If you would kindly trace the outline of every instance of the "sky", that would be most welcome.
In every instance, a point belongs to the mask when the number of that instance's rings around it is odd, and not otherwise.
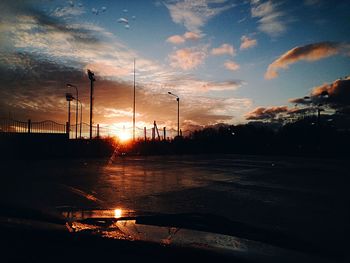
[[[64,93],[75,91],[66,87],[67,82],[76,85],[79,90],[79,98],[83,105],[83,121],[88,123],[89,99],[89,82],[86,72],[90,68],[95,74],[94,123],[116,127],[132,127],[134,58],[136,62],[136,127],[152,126],[154,120],[162,127],[176,128],[177,122],[177,99],[169,95],[168,90],[180,97],[180,126],[184,131],[219,123],[236,124],[254,120],[263,120],[281,113],[293,114],[309,103],[302,98],[308,96],[316,100],[320,95],[320,90],[327,91],[333,108],[337,109],[349,104],[349,99],[344,101],[344,95],[349,97],[350,83],[349,73],[350,65],[350,1],[302,0],[289,1],[255,0],[248,1],[220,0],[176,0],[109,1],[1,0],[0,8],[0,117],[39,121],[48,119],[63,123],[67,120],[67,104]]]

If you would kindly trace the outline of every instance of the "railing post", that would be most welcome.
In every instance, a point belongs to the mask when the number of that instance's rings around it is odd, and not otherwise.
[[[31,133],[31,119],[28,119],[28,128],[27,129],[28,133]]]
[[[99,124],[97,124],[97,138],[99,138]]]
[[[163,127],[163,140],[166,140],[166,127]]]
[[[70,132],[69,122],[66,122],[66,133],[68,140],[69,138],[69,130]]]
[[[144,140],[147,141],[147,134],[146,127],[144,127]]]

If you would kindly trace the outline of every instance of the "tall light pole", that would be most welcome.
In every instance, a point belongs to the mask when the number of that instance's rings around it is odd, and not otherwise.
[[[135,113],[136,99],[135,84],[135,57],[134,60],[134,80],[133,95],[133,141],[135,141]]]
[[[90,79],[90,129],[89,133],[90,141],[92,138],[92,132],[93,116],[93,82],[95,81],[94,74],[93,72],[88,69],[87,71],[89,79]]]
[[[82,116],[82,104],[80,100],[79,99],[80,105],[80,126],[79,137],[81,140],[82,136],[81,138],[82,128],[82,119],[83,121]]]
[[[76,119],[75,117],[76,123],[75,132],[75,136],[76,140],[78,136],[77,137],[78,131],[78,105],[79,97],[78,90],[77,86],[68,83],[67,85],[66,83],[67,88],[75,88],[76,92]]]
[[[68,103],[68,115],[67,130],[68,136],[69,138],[70,126],[70,103],[73,99],[73,97],[71,93],[66,93],[66,99]]]
[[[169,94],[176,97],[176,99],[178,104],[178,108],[177,121],[178,122],[177,129],[177,136],[180,136],[179,120],[179,102],[180,100],[178,96],[169,91],[168,94]]]
[[[316,101],[313,101],[311,97],[310,96],[306,96],[304,97],[304,101],[306,101],[308,103],[312,104],[316,106],[317,114],[317,124],[319,128],[320,126],[321,111],[324,110],[320,107],[324,105],[322,103],[328,99],[329,97],[329,95],[327,91],[324,91],[316,97]]]
[[[78,126],[80,126],[79,137],[81,140],[82,126],[82,104],[80,100],[76,99],[77,103],[78,101],[80,105],[80,123],[79,121],[80,125]]]

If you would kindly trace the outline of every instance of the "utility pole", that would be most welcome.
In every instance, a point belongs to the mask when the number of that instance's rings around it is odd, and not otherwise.
[[[66,83],[67,88],[75,88],[76,92],[76,114],[75,118],[76,122],[75,125],[76,123],[75,132],[75,139],[79,138],[78,137],[78,109],[79,95],[77,86],[73,85],[68,83],[67,85]]]
[[[135,84],[135,57],[134,60],[134,79],[133,94],[133,141],[135,141],[135,116],[136,100]]]
[[[90,79],[90,132],[89,130],[90,136],[90,141],[92,138],[92,133],[93,117],[93,82],[95,81],[94,74],[93,72],[88,69],[87,71],[89,79]]]
[[[70,107],[71,109],[70,104],[70,99],[68,102],[68,118],[69,130],[70,132],[70,123],[71,125],[70,116],[71,116],[70,111]]]
[[[80,100],[79,99],[80,107],[80,130],[79,135],[80,133],[79,137],[81,140],[82,136],[81,138],[82,128],[82,104]]]
[[[180,100],[179,96],[176,95],[169,91],[168,94],[176,97],[177,105],[178,103],[177,107],[178,105],[177,120],[177,135],[179,138],[180,134],[180,127],[179,123],[180,111]]]
[[[178,123],[177,128],[177,132],[178,136],[180,136],[180,132],[179,134],[180,130],[179,122],[180,106],[179,102],[180,100],[178,96],[176,99],[177,100],[178,108],[177,125]]]
[[[67,127],[68,139],[69,137],[70,128],[71,120],[71,110],[70,103],[74,98],[71,93],[66,93],[66,99],[68,103],[68,118]]]

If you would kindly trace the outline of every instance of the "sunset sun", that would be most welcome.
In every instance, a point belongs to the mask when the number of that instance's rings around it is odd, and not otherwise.
[[[125,142],[131,139],[131,135],[127,132],[126,131],[122,131],[118,133],[117,132],[117,137],[118,137],[120,141]]]

